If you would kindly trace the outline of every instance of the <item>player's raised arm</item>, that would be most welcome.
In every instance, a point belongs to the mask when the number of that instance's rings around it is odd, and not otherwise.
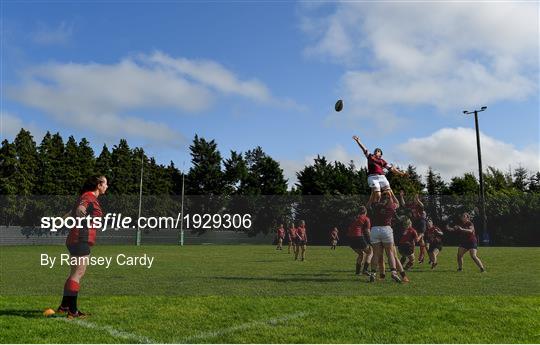
[[[389,194],[391,202],[394,204],[395,208],[397,208],[401,205],[400,204],[397,198],[394,193],[390,190],[388,194]]]
[[[462,231],[465,232],[474,232],[474,225],[471,223],[468,227],[464,227],[457,225],[455,226],[456,230]]]
[[[424,208],[424,204],[422,203],[420,199],[419,194],[415,194],[414,197],[414,202],[421,207]]]
[[[358,145],[361,149],[366,157],[368,157],[369,153],[367,149],[360,141],[359,137],[355,135],[354,134],[353,138]]]
[[[400,171],[400,170],[393,165],[391,165],[389,169],[391,172],[397,174],[401,176],[407,176],[407,172]]]
[[[405,190],[400,190],[399,194],[400,198],[399,201],[400,199],[401,206],[405,206],[404,191]]]

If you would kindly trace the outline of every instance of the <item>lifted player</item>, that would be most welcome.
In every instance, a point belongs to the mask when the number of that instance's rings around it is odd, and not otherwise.
[[[382,151],[380,148],[376,148],[373,154],[370,154],[365,146],[360,142],[359,137],[355,135],[353,138],[359,146],[366,157],[368,162],[368,184],[372,191],[370,198],[366,206],[369,207],[372,203],[380,201],[381,195],[381,191],[383,192],[387,190],[391,192],[390,184],[386,178],[384,171],[384,169],[390,170],[394,173],[404,176],[407,175],[382,159]]]

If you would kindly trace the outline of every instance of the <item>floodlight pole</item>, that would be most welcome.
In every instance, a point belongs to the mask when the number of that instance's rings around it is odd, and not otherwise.
[[[487,233],[488,235],[487,224],[487,218],[485,206],[485,197],[483,175],[481,149],[479,129],[478,116],[478,112],[486,111],[487,107],[483,106],[480,110],[468,111],[463,111],[464,114],[474,114],[475,121],[476,139],[477,144],[478,164],[479,175],[480,193],[480,207],[482,223],[482,233],[484,237]],[[489,240],[486,240],[488,244],[489,244]],[[487,238],[489,239],[489,235]]]
[[[183,246],[184,244],[184,235],[183,224],[184,210],[183,212],[184,206],[184,190],[185,170],[185,162],[183,163],[182,178],[182,183],[181,202],[181,217],[180,230],[180,245]]]
[[[138,215],[137,224],[137,228],[136,245],[140,247],[141,239],[141,231],[139,225],[141,215],[142,201],[142,188],[143,176],[144,156],[144,151],[141,150],[141,167],[140,180],[139,201]]]

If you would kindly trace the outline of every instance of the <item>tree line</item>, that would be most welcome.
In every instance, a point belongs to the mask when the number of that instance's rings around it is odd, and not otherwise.
[[[116,211],[135,216],[138,204],[141,163],[144,167],[143,182],[143,209],[146,214],[173,214],[178,213],[183,176],[185,178],[186,212],[208,213],[251,213],[255,220],[249,234],[273,232],[280,223],[286,224],[303,219],[309,224],[312,241],[326,242],[329,230],[335,225],[344,230],[355,215],[359,205],[365,203],[370,193],[365,166],[358,167],[353,163],[331,162],[319,155],[314,161],[297,172],[297,183],[290,190],[279,163],[258,146],[246,152],[230,151],[228,158],[222,155],[216,142],[195,135],[190,147],[191,166],[185,177],[172,161],[168,165],[158,164],[154,157],[148,157],[142,148],[129,146],[127,140],[122,139],[110,149],[105,144],[97,157],[86,138],[77,141],[72,135],[65,141],[59,133],[46,133],[38,145],[29,131],[22,129],[12,142],[3,139],[0,151],[0,191],[2,207],[0,211],[0,224],[32,224],[43,214],[65,211],[66,198],[75,199],[85,179],[92,174],[103,174],[108,178],[110,188],[104,201],[108,212]],[[540,244],[537,226],[540,220],[540,172],[530,172],[520,167],[511,172],[504,172],[489,166],[484,175],[488,223],[492,242],[503,244]],[[476,176],[469,172],[445,182],[438,173],[429,167],[424,179],[414,165],[408,165],[406,177],[387,174],[394,191],[404,190],[409,197],[416,193],[423,195],[428,215],[441,224],[448,221],[461,210],[475,211],[479,186]],[[58,196],[55,202],[51,201],[52,196]],[[41,196],[48,201],[37,201]],[[201,232],[205,229],[194,229]]]

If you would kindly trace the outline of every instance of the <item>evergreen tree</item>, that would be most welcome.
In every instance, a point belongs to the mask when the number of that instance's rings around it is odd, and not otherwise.
[[[525,192],[528,190],[529,181],[528,174],[527,170],[526,169],[522,167],[518,167],[514,172],[513,177],[513,187],[520,191]]]
[[[234,151],[231,151],[231,157],[224,161],[224,178],[225,188],[226,194],[241,194],[245,185],[248,174],[248,169],[247,164],[243,157],[242,153],[238,153]]]
[[[477,180],[475,176],[471,173],[466,173],[461,177],[453,177],[450,184],[449,189],[449,193],[456,195],[477,195],[479,191],[479,185]]]
[[[181,195],[182,191],[182,174],[172,161],[171,161],[168,167],[167,168],[167,174],[171,184],[171,194],[176,195]]]
[[[95,173],[95,162],[96,160],[94,156],[94,152],[86,138],[82,138],[78,146],[78,165],[80,169],[81,180],[83,184],[87,178]]]
[[[2,145],[0,149],[0,224],[10,225],[19,215],[18,201],[16,196],[17,192],[17,187],[15,183],[14,175],[16,174],[17,166],[17,156],[15,146],[6,139],[2,141]]]
[[[534,193],[540,193],[540,172],[537,172],[537,173],[531,176],[529,180],[529,192]]]
[[[447,189],[446,183],[443,181],[439,173],[437,173],[430,167],[429,166],[428,171],[426,177],[426,186],[428,194],[429,195],[442,195],[446,193]]]
[[[223,172],[221,170],[221,155],[214,140],[208,141],[195,135],[193,142],[190,148],[192,159],[192,165],[186,177],[186,194],[195,195],[221,195],[224,190]]]
[[[501,171],[493,167],[488,167],[487,172],[483,175],[484,177],[485,189],[487,193],[493,193],[501,190],[505,190],[511,188],[512,184],[511,178],[508,173],[506,175]]]
[[[22,128],[15,138],[14,143],[17,156],[16,172],[13,176],[17,191],[16,191],[18,195],[30,195],[36,192],[37,187],[36,183],[38,179],[36,177],[39,169],[38,162],[37,147],[30,132],[23,129]]]
[[[444,202],[444,196],[447,192],[447,187],[445,183],[442,179],[440,175],[434,171],[430,166],[426,175],[427,200],[426,211],[429,216],[434,219],[434,223],[439,223],[443,215],[443,211],[442,207]]]
[[[13,195],[17,194],[17,188],[14,177],[17,171],[17,154],[16,149],[14,144],[12,144],[6,139],[2,141],[2,145],[0,149],[0,195]]]
[[[112,176],[112,157],[110,152],[106,144],[104,144],[101,152],[99,156],[96,160],[95,167],[95,172],[103,175],[110,179]]]
[[[125,139],[121,139],[118,145],[114,145],[111,155],[111,169],[112,171],[109,183],[110,193],[119,195],[138,194],[138,179],[136,178],[140,173],[140,163],[134,166],[134,158],[132,157],[132,153],[126,140]]]
[[[254,149],[246,152],[246,161],[248,172],[246,179],[245,186],[248,194],[253,195],[282,195],[286,194],[287,188],[287,182],[283,175],[283,171],[280,167],[279,163],[264,153],[261,147],[257,147]]]
[[[52,135],[47,131],[38,149],[39,170],[37,188],[37,193],[41,195],[66,195],[67,193],[63,178],[64,164],[64,145],[63,140],[59,133]]]
[[[78,145],[76,141],[73,136],[70,136],[67,141],[65,145],[63,168],[62,178],[61,179],[66,189],[67,195],[74,195],[78,194],[84,181],[81,172],[81,168],[80,164],[79,155]]]

